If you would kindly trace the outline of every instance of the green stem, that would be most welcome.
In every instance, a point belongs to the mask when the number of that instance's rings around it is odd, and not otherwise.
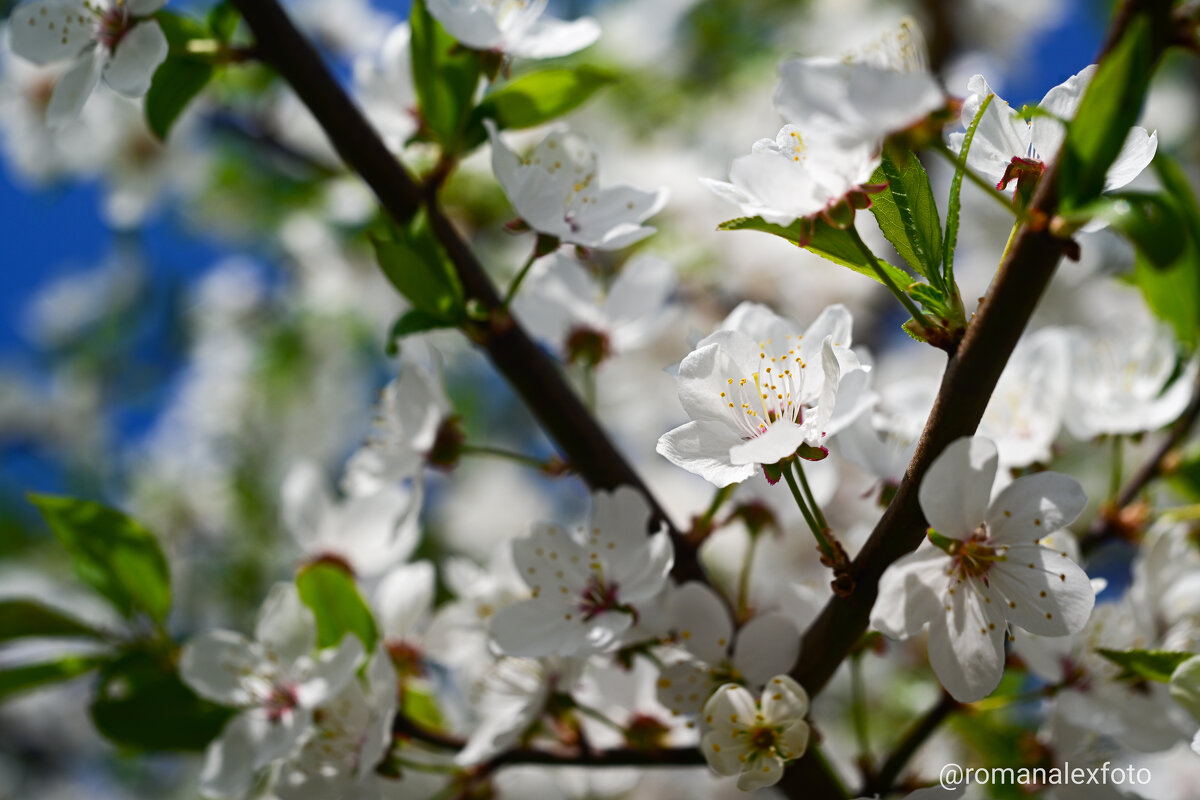
[[[931,330],[935,328],[928,319],[917,307],[914,303],[883,269],[874,253],[861,237],[853,225],[846,229],[852,241],[866,259],[881,281],[892,293],[922,329]]]
[[[1123,462],[1123,450],[1124,436],[1117,434],[1112,436],[1111,470],[1110,474],[1109,499],[1115,502],[1120,493],[1122,484]]]
[[[809,509],[791,471],[787,465],[782,465],[782,474],[800,510],[811,530],[823,555],[831,560],[835,559],[835,552],[825,535],[823,527],[819,526],[815,518]]]
[[[1022,221],[1019,217],[1015,222],[1012,228],[1001,257],[999,263],[1003,265],[1006,261],[1010,250],[1022,226]]]
[[[579,703],[575,701],[574,706],[577,711],[601,723],[624,736],[626,732],[625,728],[606,716],[605,714],[597,709]]]
[[[862,651],[850,657],[851,683],[851,708],[856,739],[861,760],[863,764],[869,763],[870,755],[869,733],[865,691],[862,672]]]
[[[497,447],[472,445],[463,444],[461,448],[461,454],[467,455],[493,457],[506,459],[542,471],[547,471],[549,464],[535,457]]]
[[[714,494],[713,498],[705,512],[696,519],[695,528],[699,530],[704,530],[710,525],[721,507],[732,494],[739,484],[734,483],[718,489]]]
[[[750,539],[739,575],[738,592],[736,610],[736,616],[740,619],[744,618],[749,608],[749,597],[750,581],[753,563],[756,553],[759,535],[751,532]]]
[[[829,531],[830,527],[823,515],[807,480],[802,465],[802,460],[798,458],[794,461],[795,472],[799,478],[800,485],[805,497],[809,504],[815,519],[823,531]]]
[[[1022,214],[1009,198],[1003,193],[998,190],[985,179],[964,165],[962,170],[964,176],[982,190],[986,194],[994,199],[999,203],[1011,214],[1021,220]],[[946,159],[957,168],[959,164],[959,156],[949,149],[944,143],[934,148],[934,151]]]
[[[588,410],[594,413],[596,406],[596,393],[597,391],[595,379],[594,367],[585,363],[582,367],[582,387],[585,404]]]
[[[520,287],[538,256],[538,249],[535,244],[535,247],[509,286],[502,302],[502,309],[508,310]]]

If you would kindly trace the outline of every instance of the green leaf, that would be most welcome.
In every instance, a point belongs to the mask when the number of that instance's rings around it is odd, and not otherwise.
[[[341,566],[326,562],[319,562],[306,566],[297,574],[296,583],[301,599],[313,612],[316,620],[318,636],[318,648],[337,646],[348,632],[360,638],[367,653],[372,651],[378,638],[377,628],[370,610],[361,596],[352,576]]]
[[[1126,237],[1153,266],[1164,268],[1176,262],[1181,256],[1187,244],[1188,234],[1181,216],[1172,201],[1164,195],[1138,192],[1124,192],[1105,195],[1063,216],[1069,221],[1080,224],[1092,219],[1104,220],[1115,231]]]
[[[487,138],[482,123],[483,119],[493,119],[499,129],[523,129],[543,124],[562,116],[586,102],[601,88],[616,81],[615,73],[588,66],[573,68],[552,68],[525,75],[489,93],[472,113],[467,141],[467,147],[476,146]]]
[[[214,37],[223,42],[228,42],[234,34],[241,20],[240,11],[228,0],[222,0],[210,10],[207,16],[207,24]]]
[[[90,708],[91,718],[97,730],[112,742],[125,747],[150,750],[203,750],[219,733],[236,711],[214,704],[199,697],[180,679],[172,659],[165,654],[132,651],[101,670],[101,681]]]
[[[910,151],[897,154],[884,151],[880,166],[872,177],[872,183],[886,183],[888,188],[872,197],[871,211],[884,235],[914,271],[936,285],[941,285],[942,236],[941,225],[929,179],[918,157]]]
[[[1121,149],[1131,127],[1136,124],[1157,60],[1157,41],[1166,36],[1158,17],[1167,18],[1148,3],[1134,14],[1120,39],[1099,65],[1082,98],[1074,119],[1068,128],[1059,159],[1061,204],[1064,211],[1078,208],[1098,197],[1104,188],[1105,175]]]
[[[436,731],[443,730],[445,726],[445,721],[440,711],[435,693],[421,686],[417,683],[409,683],[405,688],[402,699],[402,712],[406,718],[420,725],[423,729]]]
[[[1167,475],[1167,479],[1172,489],[1188,500],[1193,503],[1200,503],[1200,452],[1192,451],[1186,455],[1179,465],[1173,467]]]
[[[429,13],[424,0],[414,0],[410,16],[413,80],[423,122],[441,145],[450,152],[457,152],[472,108],[474,95],[481,75],[481,64],[476,54],[459,45]]]
[[[170,52],[174,54],[186,53],[187,43],[194,39],[208,39],[212,32],[208,26],[196,20],[163,10],[159,10],[153,16],[158,22],[168,42]]]
[[[33,600],[12,599],[0,601],[0,642],[26,637],[75,637],[102,638],[103,634],[84,622]]]
[[[399,227],[386,222],[377,227],[371,238],[379,263],[385,274],[401,294],[409,300],[416,310],[447,325],[453,325],[465,318],[464,292],[456,272],[434,237],[425,212],[420,210],[406,227]]]
[[[388,336],[388,351],[390,355],[395,355],[398,351],[398,340],[407,336],[432,330],[454,327],[455,323],[429,314],[417,309],[412,309],[399,316],[393,324]]]
[[[1123,669],[1120,679],[1143,679],[1163,683],[1169,683],[1172,674],[1178,666],[1192,657],[1193,653],[1161,650],[1145,650],[1137,649],[1121,651],[1099,648],[1097,652]]]
[[[170,56],[157,68],[146,96],[144,106],[147,123],[151,131],[161,140],[165,140],[171,127],[190,101],[204,89],[214,74],[214,66],[202,61],[180,56]]]
[[[67,656],[50,661],[0,668],[0,702],[14,695],[33,690],[48,684],[66,681],[82,675],[103,663],[106,659],[100,656]]]
[[[77,575],[111,602],[120,613],[131,618],[141,611],[160,622],[166,618],[171,602],[170,579],[166,560],[156,539],[152,534],[124,514],[96,503],[72,498],[44,495],[30,495],[31,501],[38,507],[51,530],[67,552]]]
[[[1130,279],[1137,286],[1150,310],[1158,317],[1170,325],[1179,341],[1192,352],[1200,342],[1200,257],[1194,244],[1189,244],[1185,256],[1166,269],[1153,266],[1145,257],[1138,256]]]
[[[837,229],[818,219],[807,240],[807,244],[801,244],[804,240],[804,221],[798,220],[787,227],[767,222],[758,216],[732,219],[719,224],[718,229],[723,231],[746,230],[760,231],[779,236],[831,261],[882,283],[875,271],[867,262],[846,231]],[[878,260],[884,270],[898,286],[905,287],[913,282],[912,275],[882,260]]]
[[[952,315],[949,300],[941,289],[924,283],[914,283],[904,288],[907,294],[913,299],[922,305],[924,309],[939,318],[948,318]]]
[[[970,148],[979,125],[989,106],[995,98],[995,94],[989,94],[982,103],[966,132],[961,146],[957,165],[951,183],[947,211],[947,216],[943,249],[943,285],[958,294],[958,289],[955,281],[953,267],[961,208],[961,189]]]

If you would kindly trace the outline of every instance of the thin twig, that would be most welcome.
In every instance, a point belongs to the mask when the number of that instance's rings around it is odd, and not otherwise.
[[[912,757],[945,720],[952,713],[962,706],[944,691],[938,703],[922,716],[903,736],[893,751],[889,754],[873,777],[868,781],[859,794],[865,796],[883,795],[892,789],[898,777]]]

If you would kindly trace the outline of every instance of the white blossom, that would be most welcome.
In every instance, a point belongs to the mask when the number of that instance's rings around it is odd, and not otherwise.
[[[590,526],[570,532],[552,524],[537,524],[531,536],[513,541],[513,560],[533,596],[499,610],[492,619],[491,632],[499,649],[509,655],[531,657],[554,655],[569,656],[602,652],[616,645],[638,619],[640,607],[653,603],[664,588],[674,557],[673,546],[665,529],[650,533],[651,510],[645,498],[632,487],[621,487],[611,492],[595,492]]]
[[[357,94],[363,106],[364,112],[393,152],[400,152],[409,138],[418,130],[417,98],[412,78],[411,32],[407,23],[401,23],[391,30],[376,57],[360,57],[354,63],[354,77]]]
[[[214,798],[239,798],[247,796],[258,772],[277,760],[288,757],[310,732],[314,710],[334,697],[350,682],[363,655],[362,643],[349,633],[338,646],[313,655],[317,632],[312,612],[303,605],[293,584],[276,584],[259,613],[254,642],[235,632],[220,630],[199,635],[185,645],[180,656],[180,676],[200,696],[240,710],[209,747],[200,780],[201,793]]]
[[[144,95],[149,88],[155,70],[167,58],[168,42],[157,20],[146,19],[164,5],[166,0],[94,0],[30,0],[14,9],[10,17],[12,49],[19,55],[39,65],[69,60],[72,65],[56,86],[46,111],[49,124],[59,126],[75,119],[102,76],[107,84],[120,93],[133,97]]]
[[[958,439],[939,455],[924,476],[918,493],[922,512],[941,541],[941,547],[925,545],[891,565],[883,575],[871,620],[874,627],[893,639],[909,638],[929,624],[929,658],[937,677],[955,699],[967,703],[988,695],[998,683],[1003,672],[1005,631],[1010,624],[1043,636],[1063,636],[1083,629],[1094,605],[1094,593],[1086,575],[1065,553],[1042,546],[1042,539],[1073,522],[1087,501],[1077,481],[1058,473],[1042,472],[1019,478],[991,499],[999,457],[992,441],[978,437]]]
[[[543,17],[548,0],[428,0],[429,13],[443,25],[451,36],[469,48],[486,51],[497,51],[513,57],[534,59],[553,58],[568,55],[591,45],[600,37],[600,27],[594,19],[585,17],[569,22]]]
[[[720,775],[737,776],[737,788],[748,791],[776,784],[781,779],[785,764],[803,755],[807,748],[810,732],[805,716],[808,710],[808,698],[803,688],[787,675],[778,675],[768,680],[758,702],[748,690],[738,684],[726,684],[719,688],[705,704],[703,711],[707,731],[703,737],[701,749],[710,767]]]
[[[504,143],[491,120],[484,120],[491,140],[493,171],[521,220],[536,231],[564,242],[602,250],[620,249],[649,236],[655,230],[640,223],[662,210],[667,200],[666,189],[648,192],[624,185],[600,189],[596,153],[581,134],[559,130],[550,131],[527,158],[521,158]]]
[[[817,449],[867,407],[865,371],[851,349],[851,314],[841,305],[827,307],[805,331],[759,304],[743,303],[730,314],[719,330],[702,340],[680,365],[678,372],[679,400],[691,421],[661,436],[656,450],[670,461],[722,487],[748,479],[759,465],[772,465],[795,454],[804,445]]]

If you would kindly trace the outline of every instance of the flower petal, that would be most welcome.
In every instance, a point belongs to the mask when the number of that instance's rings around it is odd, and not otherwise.
[[[311,553],[321,540],[332,504],[326,484],[326,480],[320,469],[314,462],[307,461],[296,464],[288,473],[281,488],[281,513],[285,524],[292,536],[306,553]]]
[[[579,651],[586,643],[586,630],[578,614],[569,610],[566,604],[539,599],[533,599],[506,606],[495,613],[491,619],[490,632],[497,647],[508,655],[537,658],[553,655],[571,655]]]
[[[1000,611],[1007,620],[1033,633],[1045,636],[1062,636],[1082,630],[1089,618],[1095,602],[1095,593],[1085,572],[1063,553],[1032,544],[1018,544],[1008,548],[1006,561],[995,563],[988,573],[989,582],[1008,602],[1002,605]]]
[[[773,676],[789,672],[795,664],[800,648],[800,632],[789,618],[779,613],[767,613],[753,618],[742,627],[738,634],[734,648],[733,665],[751,683],[764,684]]]
[[[241,706],[249,702],[250,696],[242,684],[243,676],[253,673],[260,665],[261,660],[252,643],[239,633],[221,630],[200,634],[185,644],[180,653],[179,670],[181,679],[199,695],[222,705]]]
[[[130,97],[139,97],[145,94],[150,87],[155,71],[168,55],[168,42],[157,20],[147,20],[134,25],[121,39],[104,70],[105,82],[116,91]]]
[[[700,712],[706,700],[712,693],[714,686],[713,673],[707,666],[692,660],[687,660],[666,667],[662,672],[656,684],[656,692],[659,702],[674,714],[694,714]]]
[[[688,422],[664,434],[657,443],[656,451],[672,463],[704,478],[716,486],[721,487],[744,481],[754,475],[756,467],[752,464],[733,465],[730,456],[730,450],[739,440],[724,423],[707,422]]]
[[[416,563],[399,565],[388,572],[381,580],[375,592],[375,605],[381,634],[385,640],[403,640],[412,636],[421,622],[429,615],[435,591],[435,569],[430,561],[421,561]]]
[[[220,798],[243,798],[250,792],[255,778],[259,727],[253,723],[252,712],[243,712],[229,721],[218,737],[207,748],[204,764],[199,777],[199,790],[205,797]]]
[[[1158,141],[1156,133],[1149,133],[1144,128],[1136,126],[1131,128],[1121,149],[1106,174],[1104,190],[1111,191],[1125,186],[1140,174],[1150,163],[1156,154]]]
[[[783,763],[779,758],[768,756],[763,756],[757,759],[742,772],[738,775],[737,786],[740,790],[748,792],[774,785],[781,779],[784,771]]]
[[[746,727],[754,722],[757,711],[755,700],[748,690],[738,684],[726,683],[719,687],[706,702],[703,709],[706,724],[718,729],[726,730],[733,726]]]
[[[75,58],[94,42],[94,17],[82,0],[35,0],[16,5],[9,18],[9,38],[12,50],[18,55],[38,65],[43,65]]]
[[[722,728],[709,731],[703,737],[701,744],[701,750],[704,755],[709,766],[718,774],[728,776],[738,775],[744,767],[741,759],[749,750],[749,744],[746,737],[733,738],[728,729]]]
[[[316,628],[313,613],[302,602],[294,584],[281,582],[274,585],[260,610],[255,632],[256,639],[283,663],[293,663],[303,656],[309,655],[316,644]]]
[[[915,635],[930,621],[944,613],[944,596],[950,580],[948,575],[949,557],[933,545],[922,545],[918,550],[902,557],[887,568],[880,580],[878,596],[871,613],[871,625],[889,638],[904,639]]]
[[[794,454],[799,447],[811,438],[808,427],[795,424],[787,420],[779,420],[773,424],[763,433],[734,446],[729,449],[730,461],[735,465],[771,465]]]
[[[963,437],[951,443],[935,460],[922,479],[919,490],[920,505],[931,527],[944,536],[961,539],[968,538],[985,519],[988,504],[997,469],[997,450],[990,440],[979,437]]]
[[[57,82],[46,110],[46,125],[52,129],[60,128],[76,120],[100,79],[101,72],[106,56],[99,47],[84,51],[65,74]]]
[[[762,713],[769,724],[780,724],[801,719],[806,716],[809,706],[808,696],[802,686],[788,675],[781,674],[769,679],[762,692]]]
[[[705,664],[718,665],[726,658],[733,635],[733,625],[726,603],[711,587],[697,581],[691,581],[678,588],[671,596],[668,603],[668,612],[671,626],[683,647]]]
[[[535,59],[556,58],[574,53],[591,45],[599,38],[601,31],[598,22],[588,16],[571,21],[565,21],[546,18],[538,19],[525,30],[520,37],[504,45],[504,51],[515,57]]]
[[[327,648],[320,653],[310,675],[306,676],[296,689],[296,694],[300,705],[305,708],[315,708],[338,694],[352,679],[365,654],[361,640],[354,634],[347,633],[336,648]]]
[[[1018,478],[998,494],[987,510],[985,518],[990,539],[997,544],[1008,544],[1036,542],[1072,523],[1086,507],[1087,498],[1078,482],[1069,476],[1053,472],[1041,472]]]
[[[1170,693],[1172,698],[1187,710],[1196,720],[1200,722],[1200,656],[1195,656],[1180,664],[1175,670],[1170,679]]]
[[[929,658],[935,673],[946,690],[959,702],[973,702],[984,697],[996,688],[1003,674],[1005,625],[997,610],[991,610],[998,603],[985,604],[983,591],[969,580],[957,585],[954,594],[948,595],[944,613],[937,615],[931,623],[929,637]]]

